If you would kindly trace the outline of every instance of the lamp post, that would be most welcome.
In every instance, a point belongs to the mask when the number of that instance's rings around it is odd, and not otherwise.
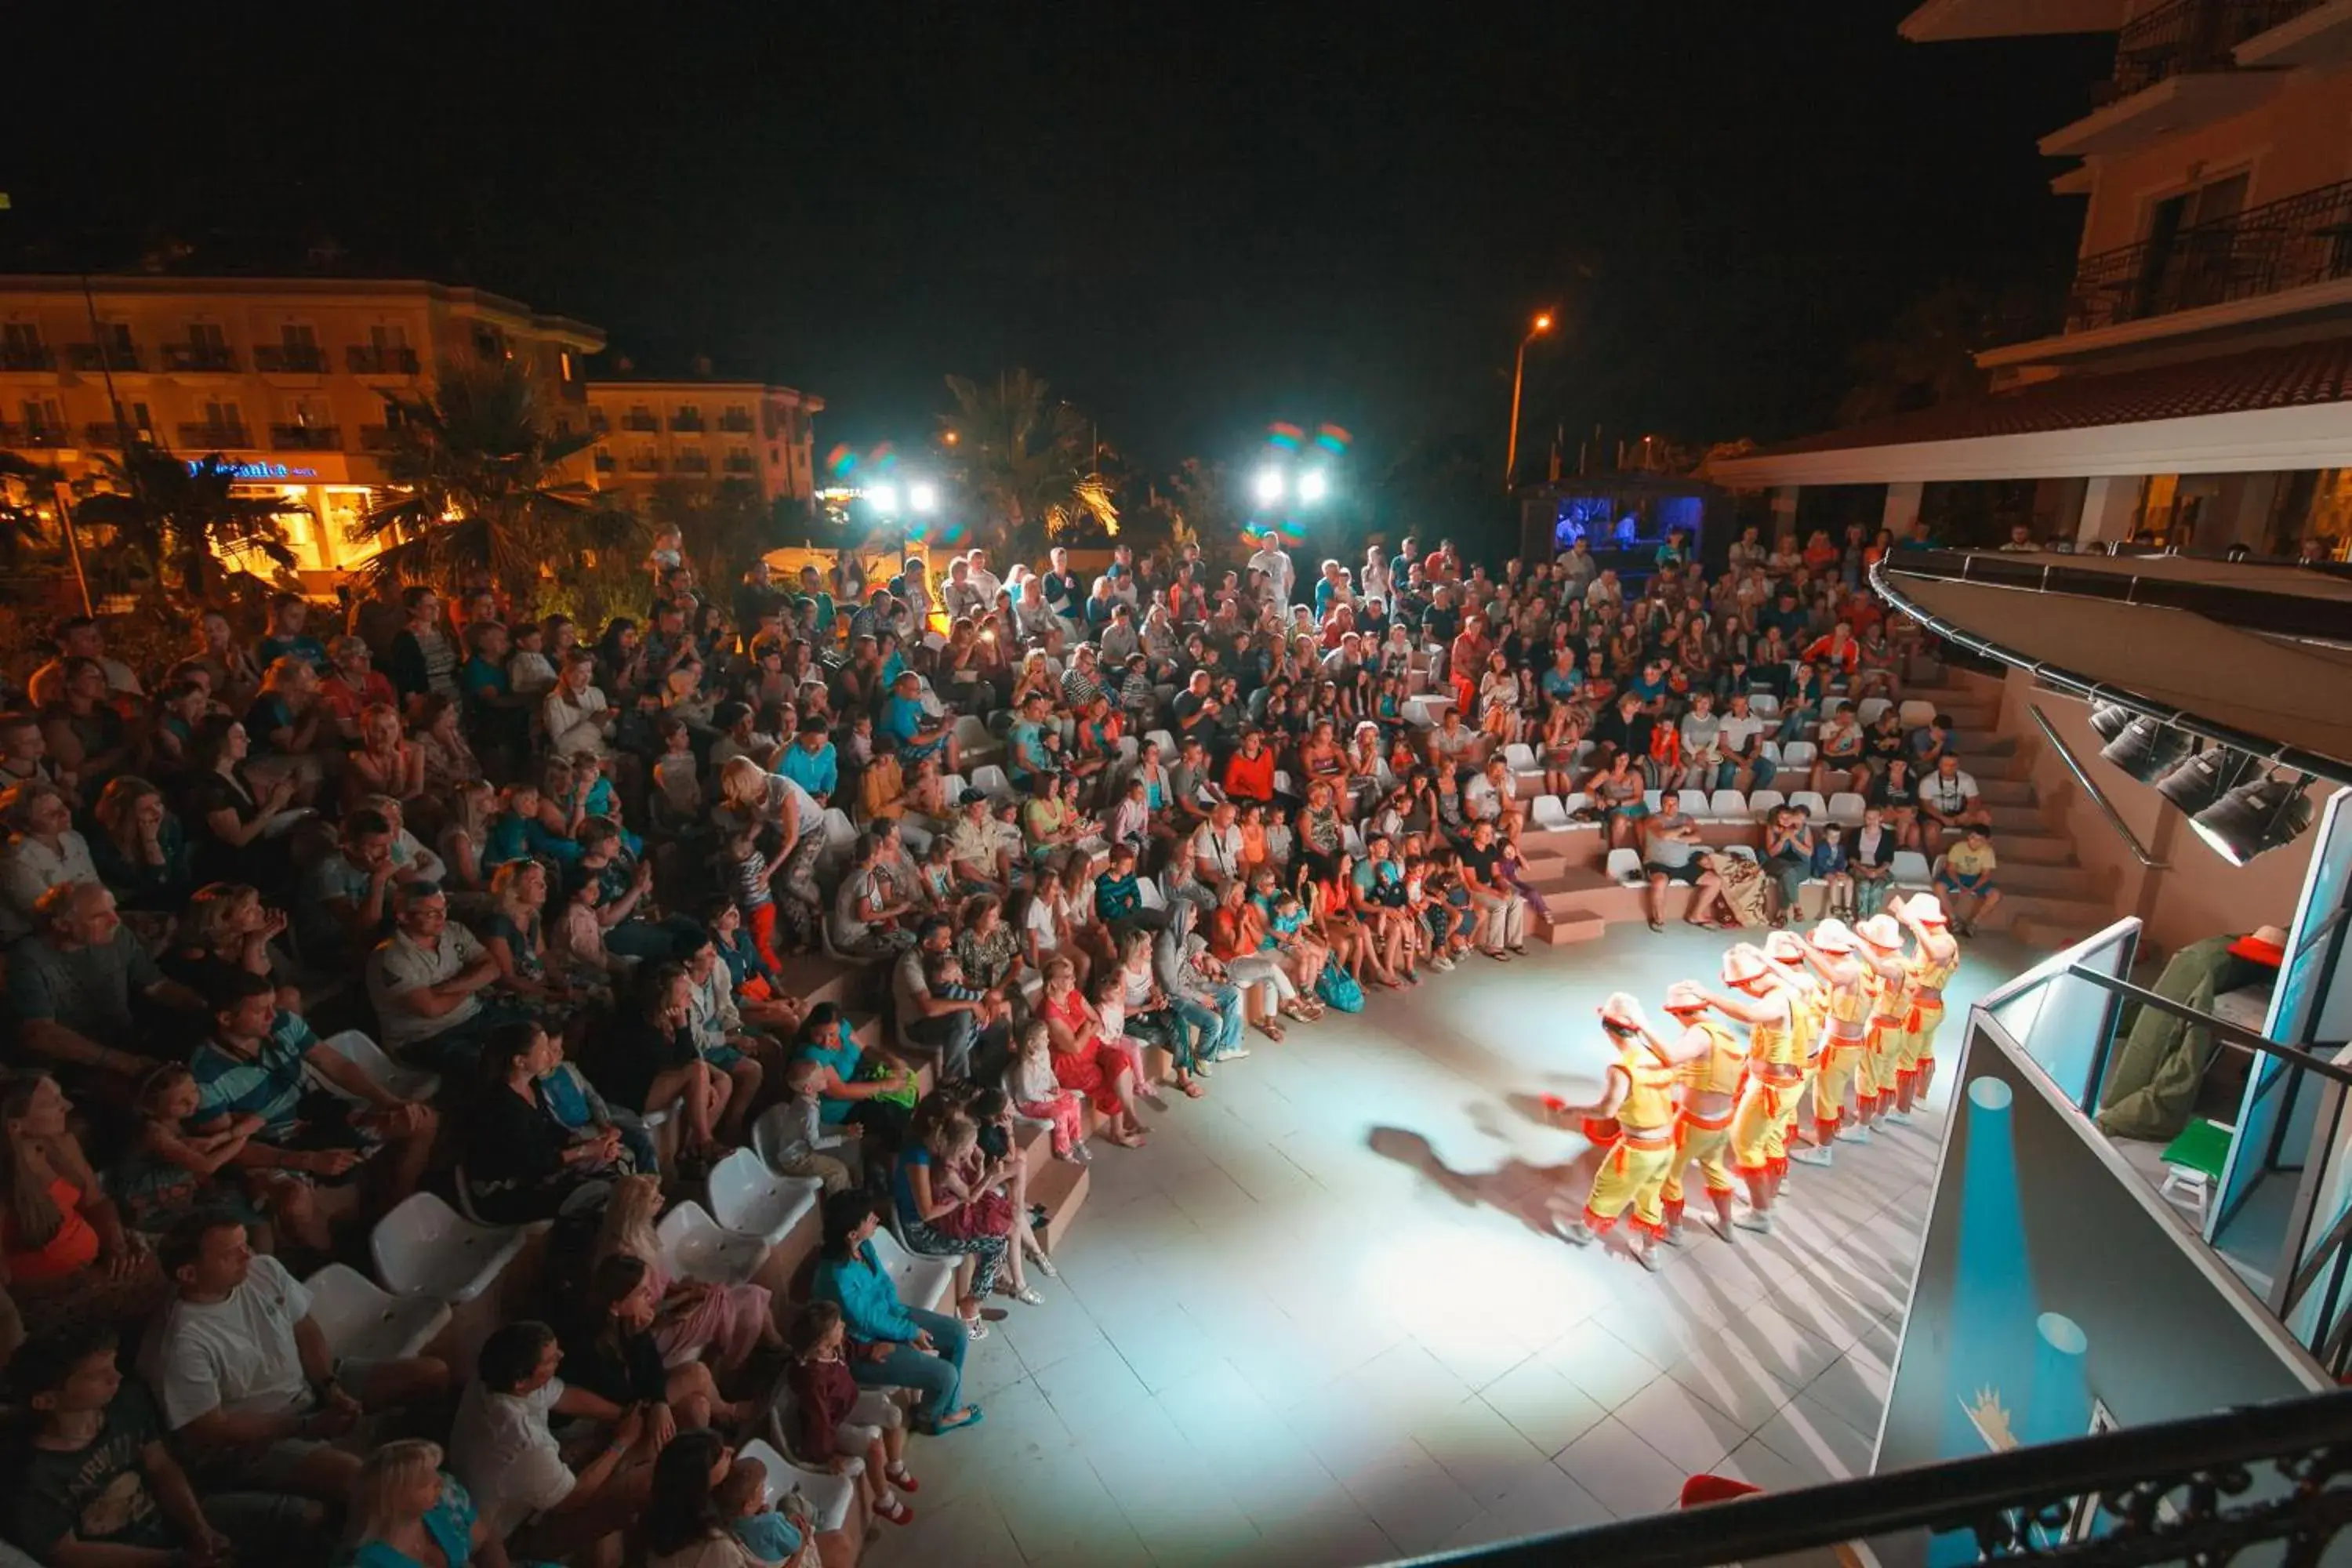
[[[1526,348],[1538,337],[1549,331],[1553,318],[1548,313],[1540,313],[1534,318],[1531,329],[1519,345],[1516,357],[1508,437],[1507,446],[1506,494],[1510,494],[1515,486],[1516,453],[1518,436]]]

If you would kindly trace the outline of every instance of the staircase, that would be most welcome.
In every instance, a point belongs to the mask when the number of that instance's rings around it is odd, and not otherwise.
[[[2020,750],[2017,737],[1999,729],[2001,683],[1994,679],[1939,668],[1904,690],[1904,698],[1927,700],[1950,718],[1958,752],[1991,811],[2004,899],[1982,929],[2003,930],[2033,947],[2056,950],[2093,934],[2112,921],[2112,910],[2032,782],[2032,758]],[[1531,923],[1538,939],[1558,945],[1595,939],[1613,921],[1646,920],[1643,888],[1617,884],[1605,874],[1606,844],[1599,826],[1580,826],[1562,831],[1526,833],[1522,840],[1523,879],[1540,898],[1545,909]],[[1711,845],[1759,842],[1754,824],[1700,820],[1701,837]],[[1686,915],[1692,895],[1687,888],[1671,883],[1662,898],[1662,917],[1671,922]]]

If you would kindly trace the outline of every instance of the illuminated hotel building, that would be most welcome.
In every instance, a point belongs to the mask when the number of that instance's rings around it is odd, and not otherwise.
[[[0,447],[57,467],[73,482],[100,472],[100,454],[119,458],[126,440],[152,441],[187,459],[217,452],[247,475],[247,492],[281,494],[304,508],[284,523],[307,590],[323,595],[373,551],[353,532],[385,479],[380,456],[387,443],[387,398],[426,396],[437,365],[472,356],[518,361],[537,377],[557,428],[583,429],[589,418],[582,360],[604,346],[603,331],[483,290],[412,280],[140,277],[79,277],[0,275]],[[593,484],[593,466],[583,454],[579,475]]]
[[[814,489],[811,416],[824,409],[821,397],[754,381],[598,379],[586,385],[588,420],[599,438],[593,458],[599,486],[643,496],[666,480],[708,488],[731,479],[755,486],[762,502],[810,504]]]

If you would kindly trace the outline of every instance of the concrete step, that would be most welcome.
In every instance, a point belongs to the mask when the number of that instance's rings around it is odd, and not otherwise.
[[[828,1000],[845,1007],[870,994],[869,972],[879,973],[880,966],[851,963],[818,953],[786,956],[777,974],[784,994],[800,997],[808,1005]]]
[[[1992,922],[1997,925],[2006,921],[2012,927],[2027,921],[2037,931],[2074,932],[2074,939],[2097,931],[2113,923],[2115,913],[2104,903],[2091,900],[2019,892],[2005,895]]]
[[[2095,921],[2053,919],[2041,916],[2020,916],[2010,921],[2009,933],[2014,940],[2030,948],[2049,952],[2059,952],[2074,946],[2095,935],[2114,921],[2108,917]]]
[[[2002,861],[1994,876],[2008,896],[2030,895],[2086,902],[2096,902],[2096,890],[2090,871],[2075,864],[2053,865],[2010,859],[2003,849]]]
[[[1601,916],[1581,908],[1571,908],[1538,916],[1533,922],[1537,940],[1551,945],[1562,945],[1597,939],[1605,933],[1607,922]]]
[[[1989,774],[1970,768],[1979,784],[1980,799],[1998,812],[2000,807],[2031,805],[2035,800],[2034,789],[2029,776],[2008,776],[1997,773]]]
[[[1996,820],[1994,837],[2004,870],[2012,864],[2026,863],[2053,866],[2075,864],[2073,840],[2042,831],[2037,826],[2029,830],[2010,830],[2000,827]],[[2001,808],[1995,808],[1997,817]]]
[[[1961,752],[1961,768],[1977,779],[1980,786],[1993,781],[2031,782],[2033,771],[2031,759],[2012,749],[1988,754],[1966,752]]]
[[[1090,1167],[1048,1159],[1044,1170],[1031,1179],[1027,1191],[1030,1203],[1044,1206],[1047,1218],[1039,1238],[1049,1255],[1057,1250],[1083,1205],[1090,1187]]]
[[[1989,728],[1957,728],[1950,733],[1953,745],[1973,772],[1974,760],[1982,757],[2010,754],[2016,750],[2016,739],[2000,731]]]
[[[2001,836],[2005,853],[2008,835],[2049,836],[2049,826],[2038,804],[2033,802],[2013,803],[1998,801],[1988,794],[1984,798],[1989,807],[1994,830],[1997,836]]]
[[[1016,1121],[1015,1126],[1019,1141],[1017,1147],[1032,1193],[1035,1191],[1039,1179],[1053,1162],[1050,1124],[1039,1123],[1033,1125]]]

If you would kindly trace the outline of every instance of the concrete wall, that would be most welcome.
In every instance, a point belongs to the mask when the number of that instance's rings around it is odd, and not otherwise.
[[[2122,1427],[2163,1422],[2239,1405],[2295,1398],[2330,1387],[2326,1375],[2145,1181],[2128,1170],[2040,1071],[1976,1028],[1957,1067],[1952,1118],[1873,1468],[1880,1472],[1990,1451],[1980,1421],[2031,1445],[2088,1432],[2094,1400]],[[1973,1548],[1912,1538],[1872,1542],[1887,1564],[1974,1561]]]
[[[2011,669],[2003,683],[2000,727],[2031,757],[2036,795],[2051,825],[2071,838],[2078,860],[2093,873],[2093,886],[2118,915],[2137,915],[2145,923],[2147,942],[2165,953],[2211,934],[2291,923],[2314,842],[2311,833],[2239,868],[2210,850],[2180,813],[2155,791],[2100,759],[2101,742],[2090,726],[2088,705],[2077,698],[2035,687],[2028,673]],[[2043,712],[2145,847],[2168,868],[2143,868],[2091,798],[2083,791],[2027,713],[2029,703]]]

